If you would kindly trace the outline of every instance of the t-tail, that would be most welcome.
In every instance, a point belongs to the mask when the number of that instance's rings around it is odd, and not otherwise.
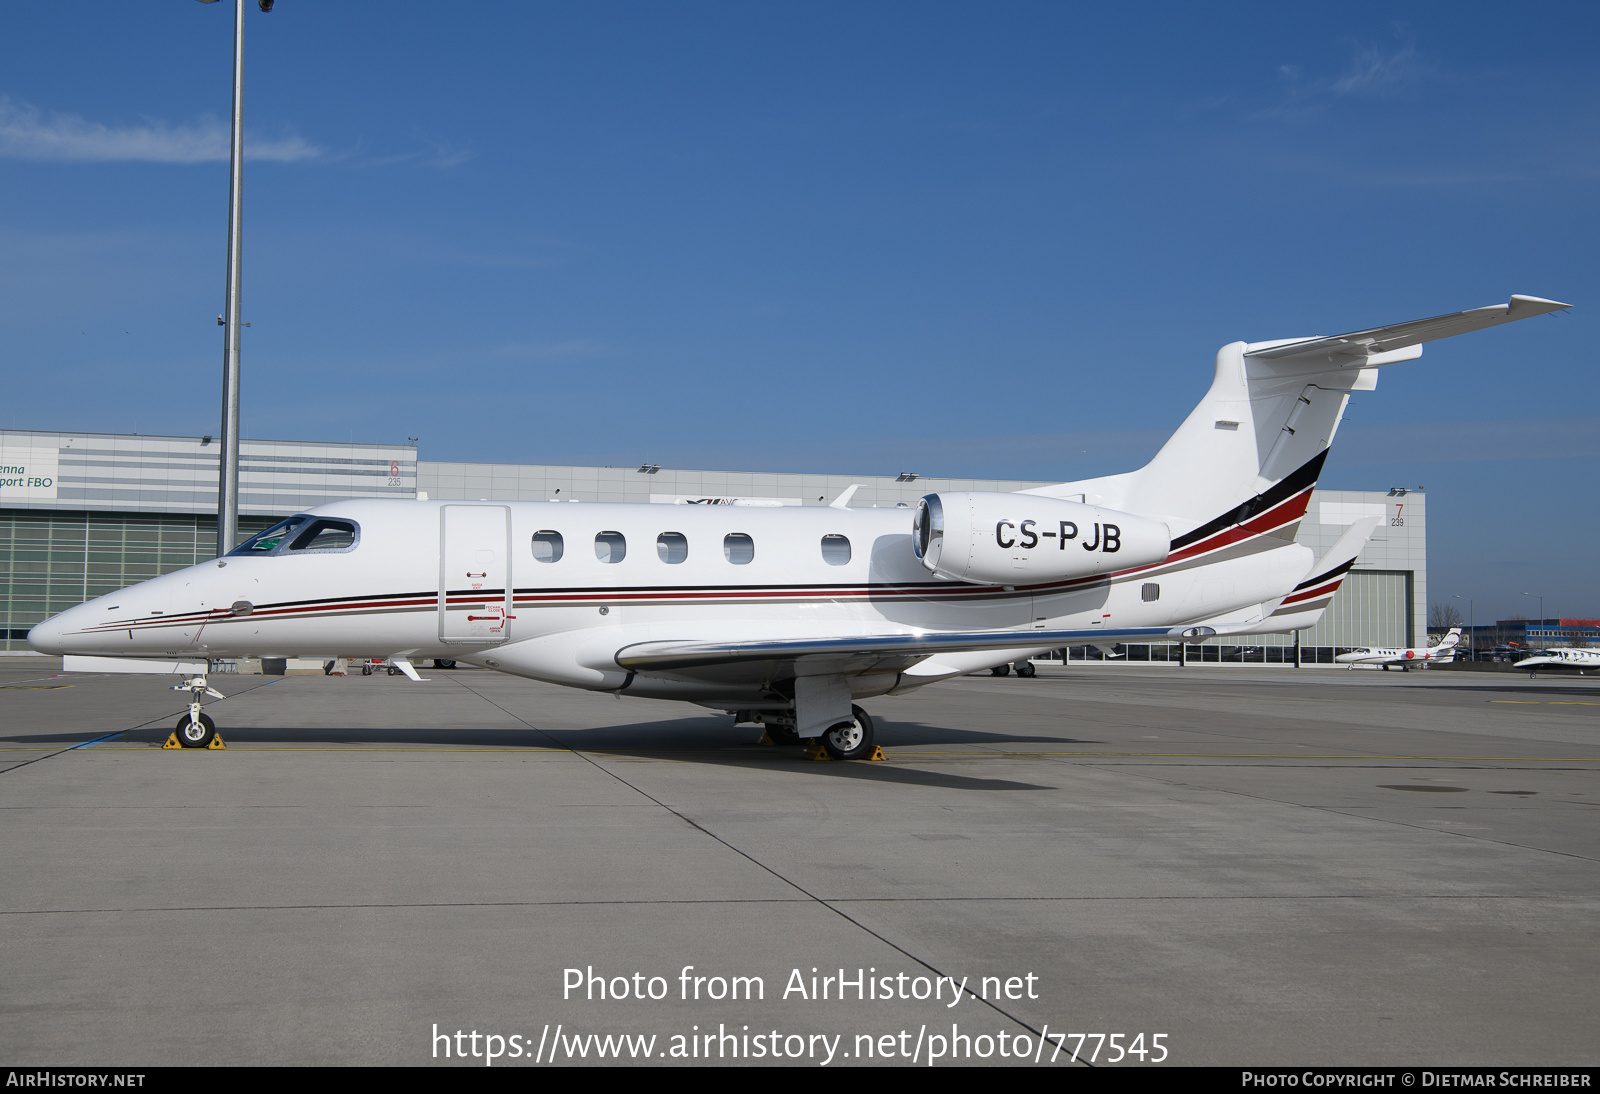
[[[1211,387],[1200,403],[1150,462],[1137,472],[1034,489],[1031,493],[1075,499],[1163,521],[1171,527],[1174,556],[1196,554],[1257,537],[1261,550],[1293,541],[1352,392],[1375,390],[1379,366],[1420,358],[1423,343],[1560,310],[1570,305],[1517,294],[1508,303],[1336,336],[1231,343],[1218,350]]]

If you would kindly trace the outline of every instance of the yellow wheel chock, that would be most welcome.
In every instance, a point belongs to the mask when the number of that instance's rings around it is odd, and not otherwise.
[[[206,750],[223,750],[227,748],[220,734],[213,735],[212,741],[205,746]],[[175,732],[170,734],[168,738],[162,746],[162,750],[171,749],[180,749],[184,747],[179,743]]]
[[[833,759],[822,744],[820,739],[813,739],[807,746],[804,755],[804,759],[816,761],[829,761]],[[869,762],[884,761],[888,758],[880,746],[874,746],[872,752],[864,758]]]

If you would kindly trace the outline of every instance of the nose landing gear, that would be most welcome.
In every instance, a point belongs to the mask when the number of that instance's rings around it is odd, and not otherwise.
[[[173,736],[178,746],[186,748],[203,748],[212,747],[217,738],[216,726],[212,719],[201,712],[201,696],[206,695],[220,699],[226,696],[208,686],[206,675],[187,677],[182,685],[173,685],[172,691],[190,691],[191,699],[188,712],[176,724]],[[168,747],[173,743],[169,738]]]

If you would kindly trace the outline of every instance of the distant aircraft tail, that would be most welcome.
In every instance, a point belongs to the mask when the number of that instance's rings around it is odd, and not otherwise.
[[[1458,646],[1462,640],[1462,628],[1456,627],[1451,629],[1435,649],[1437,653],[1451,650]]]

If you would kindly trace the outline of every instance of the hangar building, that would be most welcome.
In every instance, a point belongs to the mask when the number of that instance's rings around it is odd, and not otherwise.
[[[218,447],[212,438],[25,431],[0,432],[0,652],[26,652],[26,631],[47,616],[127,585],[214,557]],[[852,506],[913,507],[922,495],[943,490],[1015,491],[1049,484],[1037,481],[674,470],[651,465],[635,468],[421,462],[413,445],[243,440],[240,446],[240,541],[285,515],[350,497],[789,505],[823,505],[857,484]],[[1320,556],[1356,518],[1373,514],[1384,518],[1319,625],[1301,635],[1302,656],[1307,662],[1331,663],[1336,651],[1360,645],[1418,645],[1426,616],[1425,497],[1422,493],[1315,491],[1297,539]],[[1294,636],[1270,635],[1191,647],[1190,659],[1283,662]],[[1166,659],[1165,646],[1133,646],[1124,652],[1132,660]]]

